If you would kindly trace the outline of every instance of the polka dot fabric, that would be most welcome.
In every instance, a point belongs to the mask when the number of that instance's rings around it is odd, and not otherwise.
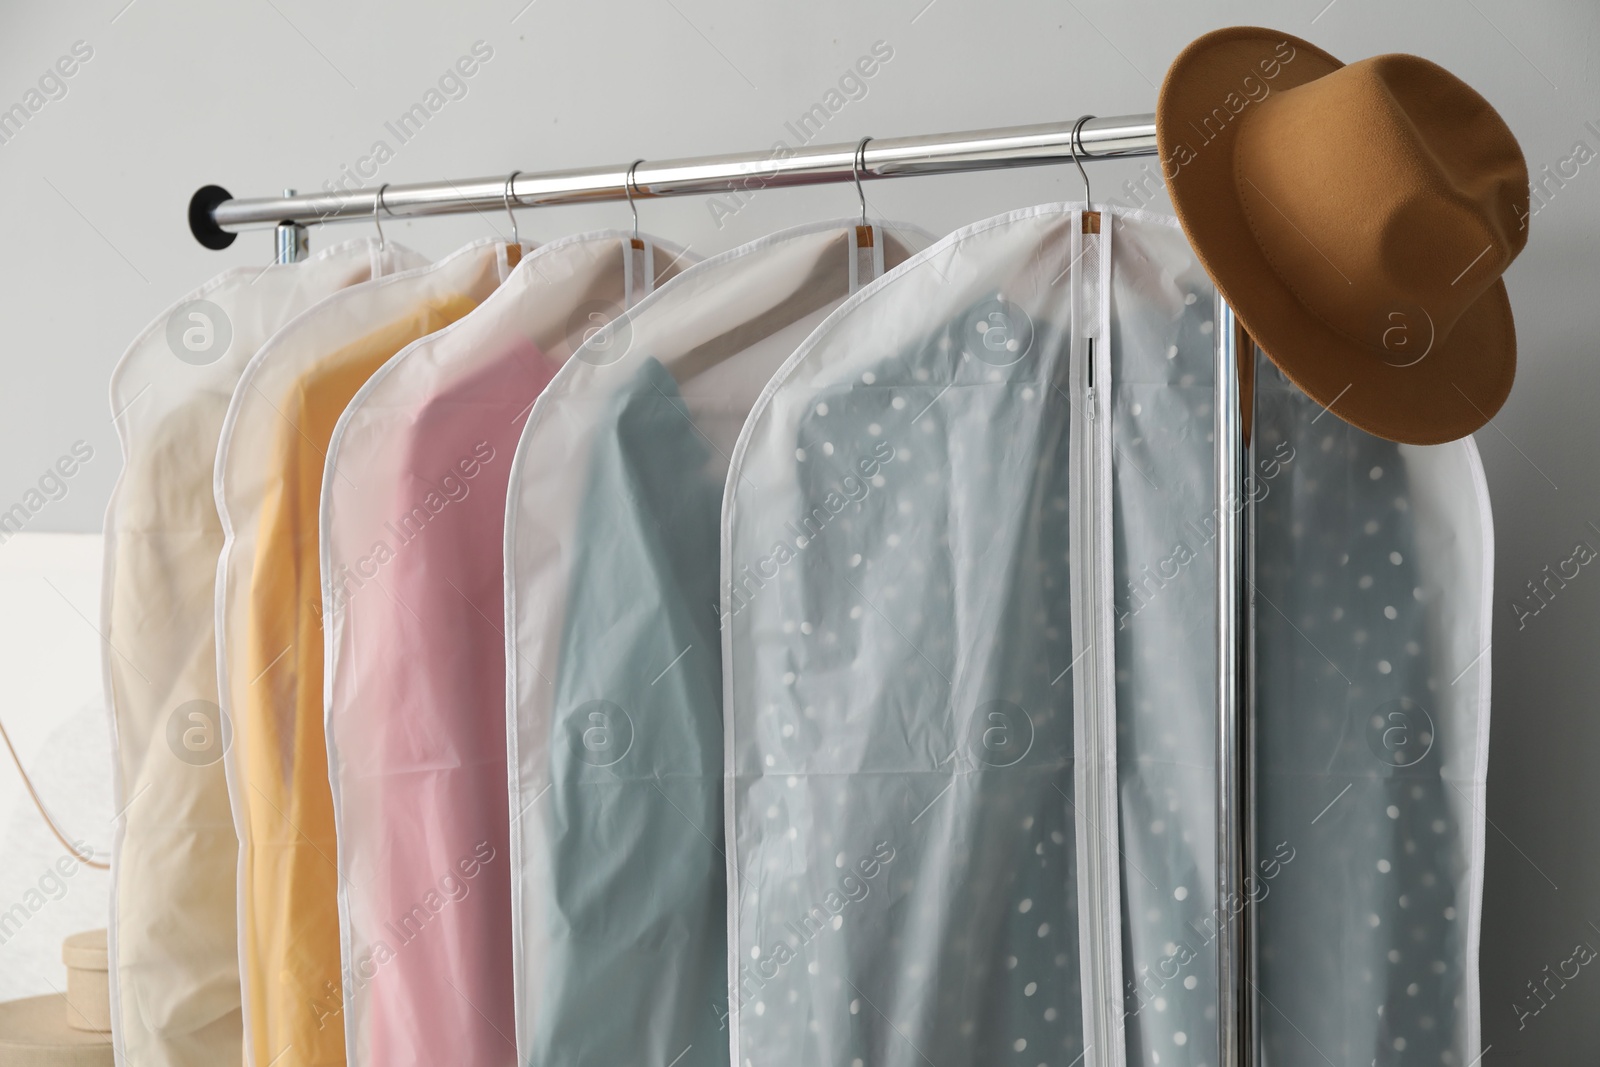
[[[1216,1059],[1215,941],[1223,918],[1214,895],[1215,685],[1214,292],[1171,219],[1109,211],[1109,430],[1097,429],[1111,466],[1109,555],[1114,677],[1117,812],[1092,830],[1073,802],[1084,766],[1070,674],[1092,650],[1074,640],[1073,604],[1093,594],[1072,566],[1071,405],[1083,365],[1068,345],[1073,270],[1068,208],[1039,208],[962,230],[846,305],[781,370],[741,436],[725,505],[723,580],[732,1040],[736,1064],[1069,1064],[1085,1050],[1085,1011],[1118,992],[1087,968],[1078,933],[1098,920],[1080,912],[1084,838],[1108,837],[1118,849],[1122,1045],[1095,1061],[1207,1066]],[[1260,864],[1251,888],[1261,903],[1262,1037],[1274,1062],[1471,1063],[1479,1054],[1476,967],[1486,729],[1490,527],[1480,468],[1471,441],[1420,449],[1376,440],[1325,414],[1263,361],[1252,493],[1258,502]]]
[[[1261,857],[1294,857],[1264,884],[1260,921],[1262,981],[1274,1004],[1261,1013],[1265,1051],[1279,1062],[1316,1061],[1467,1065],[1479,1058],[1477,959],[1488,697],[1490,522],[1477,454],[1470,440],[1429,447],[1400,445],[1373,437],[1326,414],[1263,360],[1260,365],[1260,455],[1288,457],[1259,504],[1257,561],[1259,674],[1258,763]]]
[[[737,1064],[1071,1064],[1084,1053],[1080,975],[1074,722],[1071,524],[1075,211],[1058,206],[1022,212],[960,231],[846,304],[789,361],[758,404],[734,454],[724,515],[723,593],[733,1059]]]
[[[1214,1064],[1216,1028],[1214,849],[1215,648],[1214,497],[1214,290],[1178,229],[1159,218],[1118,219],[1112,248],[1111,297],[1113,520],[1112,552],[1123,932],[1123,1018],[1129,1064]]]

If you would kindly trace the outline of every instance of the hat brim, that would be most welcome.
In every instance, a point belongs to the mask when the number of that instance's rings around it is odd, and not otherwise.
[[[1197,38],[1174,60],[1161,87],[1156,112],[1160,157],[1174,209],[1199,261],[1257,344],[1292,382],[1335,415],[1376,436],[1407,444],[1437,444],[1462,438],[1488,423],[1508,397],[1516,368],[1515,336],[1511,308],[1503,280],[1496,280],[1439,339],[1431,322],[1407,324],[1417,331],[1406,351],[1423,353],[1402,359],[1356,343],[1312,314],[1277,272],[1255,239],[1235,182],[1237,132],[1255,103],[1245,77],[1275,93],[1313,81],[1344,66],[1337,58],[1292,35],[1257,27],[1232,27]],[[1232,118],[1218,129],[1213,109],[1221,109]],[[1278,51],[1285,42],[1294,50],[1289,61]],[[1230,99],[1243,104],[1237,112],[1227,106]],[[1278,73],[1266,76],[1275,60]]]

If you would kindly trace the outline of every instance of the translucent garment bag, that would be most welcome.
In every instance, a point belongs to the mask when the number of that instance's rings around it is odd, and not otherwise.
[[[1471,1065],[1481,1057],[1478,958],[1489,702],[1492,523],[1481,464],[1471,439],[1425,448],[1377,439],[1330,416],[1262,360],[1258,403],[1262,453],[1292,455],[1258,505],[1258,820],[1264,896],[1259,923],[1263,994],[1272,1000],[1259,1011],[1266,1062],[1280,1064],[1318,1061]]]
[[[1470,440],[1432,447],[1403,446],[1374,438],[1326,413],[1262,358],[1257,358],[1255,463],[1246,493],[1256,504],[1258,862],[1245,894],[1259,904],[1259,1022],[1266,1063],[1355,1062],[1473,1063],[1480,1055],[1477,947],[1488,704],[1487,650],[1492,530],[1476,450]],[[1174,279],[1172,307],[1184,323],[1165,359],[1149,344],[1113,342],[1114,538],[1119,777],[1123,858],[1125,1025],[1129,1062],[1181,1062],[1216,1045],[1215,943],[1243,901],[1217,902],[1214,895],[1214,543],[1212,291],[1175,232],[1160,241],[1149,231],[1136,258]],[[1113,298],[1125,299],[1120,280],[1138,275],[1126,240],[1114,249]]]
[[[1162,309],[1118,309],[1109,298],[1110,251],[1134,223],[1061,205],[1011,213],[956,232],[848,301],[795,352],[758,401],[733,453],[723,517],[722,613],[732,1062],[743,1064],[859,1063],[883,1067],[1072,1063],[1090,1050],[1097,1064],[1121,1062],[1106,992],[1120,988],[1109,572],[1108,343],[1120,315],[1147,314],[1150,336],[1176,340],[1178,327]]]
[[[1111,338],[1112,598],[1116,689],[1118,816],[1122,913],[1123,1028],[1129,1064],[1214,1064],[1217,1044],[1216,944],[1221,918],[1215,908],[1216,593],[1214,544],[1219,516],[1215,493],[1214,289],[1172,218],[1118,213],[1112,219],[1110,291],[1113,309]]]
[[[327,746],[339,849],[345,1028],[351,1065],[488,1067],[515,1062],[503,587],[503,530],[507,485],[518,438],[539,392],[587,336],[694,260],[679,248],[613,231],[572,237],[531,251],[476,311],[408,347],[368,380],[341,416],[328,449],[322,496],[322,554]]]
[[[236,381],[263,341],[296,315],[339,289],[424,263],[422,256],[398,246],[360,240],[334,246],[301,264],[233,268],[182,299],[148,327],[123,356],[112,376],[111,404],[125,462],[106,515],[102,624],[106,696],[113,727],[116,826],[110,930],[112,1021],[120,1062],[161,1067],[205,1067],[240,1060],[242,1042],[235,906],[237,846],[221,760],[227,737],[217,704],[213,593],[223,535],[211,491],[218,435]]]
[[[1215,939],[1238,905],[1214,900],[1215,674],[1213,291],[1171,219],[1102,211],[1097,235],[1061,206],[1016,213],[962,230],[854,298],[797,352],[753,413],[735,454],[724,519],[730,930],[735,1062],[992,1063],[1202,1063],[1216,1045]],[[1260,1018],[1268,1062],[1393,1060],[1469,1064],[1478,1054],[1476,969],[1487,692],[1489,518],[1471,442],[1420,449],[1378,441],[1326,414],[1261,362],[1252,495],[1258,504],[1259,862],[1248,889],[1261,904]]]
[[[535,406],[517,450],[506,520],[507,671],[509,675],[517,1033],[521,1062],[695,1067],[728,1063],[721,775],[722,720],[717,601],[718,527],[728,457],[752,403],[793,348],[849,294],[929,242],[920,230],[830,222],[781,232],[705,261],[662,288],[596,335],[562,368]]]
[[[480,241],[435,264],[351,288],[324,301],[281,330],[250,362],[231,401],[217,457],[215,491],[226,537],[216,575],[217,664],[223,713],[233,732],[225,763],[239,841],[239,927],[247,1060],[259,1067],[320,1067],[344,1062],[335,832],[323,724],[323,648],[317,534],[325,454],[338,417],[365,380],[403,347],[454,322],[481,302],[508,274],[517,250],[503,244]]]

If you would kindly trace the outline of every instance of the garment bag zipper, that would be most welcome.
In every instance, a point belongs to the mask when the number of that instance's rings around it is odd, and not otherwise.
[[[1106,386],[1108,361],[1103,347],[1108,275],[1108,234],[1093,232],[1076,237],[1074,243],[1094,241],[1093,256],[1076,246],[1072,255],[1083,267],[1073,275],[1074,382],[1083,384],[1073,412],[1073,611],[1078,659],[1074,672],[1074,702],[1077,724],[1076,796],[1079,869],[1079,921],[1086,1067],[1122,1067],[1125,1061],[1121,1005],[1121,930],[1115,740],[1112,631],[1106,624],[1110,611],[1109,551],[1111,498],[1104,439],[1110,427],[1099,408]]]

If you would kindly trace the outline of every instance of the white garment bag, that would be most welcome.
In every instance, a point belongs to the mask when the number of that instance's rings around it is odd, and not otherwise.
[[[1104,991],[1120,988],[1110,616],[1108,409],[1111,231],[1086,233],[1080,209],[1052,205],[1013,213],[959,230],[845,303],[785,364],[754,409],[733,455],[723,519],[723,614],[732,1058],[738,1064],[862,1063],[882,1067],[1073,1063],[1090,1047],[1103,1063],[1120,1061]]]
[[[602,324],[696,260],[681,248],[608,230],[567,238],[526,252],[504,282],[467,316],[404,349],[369,379],[342,414],[328,449],[321,505],[327,747],[337,829],[348,1063],[354,1067],[453,1064],[463,1067],[493,1067],[514,1060],[513,961],[503,622],[503,526],[508,482],[517,442],[537,396],[563,364]]]
[[[1423,448],[1379,440],[1327,413],[1257,355],[1254,465],[1246,493],[1256,506],[1257,760],[1257,864],[1244,894],[1259,905],[1259,1020],[1266,1063],[1409,1062],[1471,1064],[1480,1056],[1477,945],[1482,881],[1492,527],[1480,464],[1471,439]],[[1179,233],[1146,228],[1136,255],[1126,240],[1114,250],[1113,293],[1125,305],[1166,290],[1179,335],[1166,353],[1125,315],[1114,333],[1114,555],[1126,1030],[1129,1062],[1169,1061],[1216,1047],[1215,947],[1220,929],[1242,904],[1214,900],[1215,565],[1213,289],[1196,271]]]
[[[918,1064],[1207,1062],[1216,1046],[1215,939],[1237,905],[1215,901],[1214,292],[1172,219],[1108,210],[1086,235],[1078,210],[1060,205],[1013,213],[961,230],[852,299],[801,347],[758,404],[734,453],[723,526],[730,944],[734,1062]],[[1380,442],[1324,414],[1262,361],[1252,492],[1258,512],[1259,862],[1248,889],[1261,904],[1261,1031],[1272,1062],[1370,1061],[1421,1048],[1424,1062],[1470,1063],[1478,1053],[1475,968],[1487,703],[1489,520],[1471,442],[1420,449]]]
[[[1110,440],[1114,443],[1111,553],[1116,667],[1118,821],[1123,925],[1122,937],[1123,1021],[1128,1063],[1200,1063],[1214,1060],[1217,1041],[1216,942],[1220,925],[1215,896],[1216,605],[1214,412],[1215,291],[1173,218],[1116,213],[1113,218]]]
[[[1481,1058],[1478,950],[1484,849],[1493,546],[1492,523],[1482,466],[1471,438],[1436,446],[1401,445],[1371,436],[1328,415],[1262,358],[1257,406],[1262,454],[1293,455],[1258,502],[1257,576],[1259,848],[1264,892],[1259,921],[1262,991],[1272,1001],[1258,1012],[1268,1063],[1345,1062],[1472,1064]]]
[[[598,333],[566,363],[536,403],[519,445],[506,509],[506,602],[518,1048],[523,1062],[697,1067],[727,1063],[721,751],[721,652],[717,630],[718,524],[728,457],[753,401],[794,347],[850,293],[928,242],[921,231],[844,220],[784,231],[693,266]]]
[[[214,492],[225,537],[217,564],[214,598],[219,689],[223,714],[233,729],[224,762],[238,841],[239,949],[248,1063],[296,1067],[344,1057],[335,827],[324,730],[322,602],[317,538],[324,459],[338,418],[361,385],[404,346],[462,317],[496,289],[511,270],[507,244],[482,239],[435,263],[345,290],[313,307],[277,333],[250,361],[230,402],[216,457]]]
[[[102,604],[103,668],[113,733],[116,828],[109,944],[114,1033],[120,1058],[130,1064],[206,1066],[239,1060],[242,1039],[234,906],[237,845],[221,763],[227,738],[218,705],[212,596],[223,535],[212,496],[212,467],[228,401],[245,365],[267,338],[302,311],[340,289],[426,262],[415,252],[363,239],[334,246],[299,264],[233,268],[189,294],[149,325],[118,363],[111,380],[111,405],[125,461],[106,515]]]

